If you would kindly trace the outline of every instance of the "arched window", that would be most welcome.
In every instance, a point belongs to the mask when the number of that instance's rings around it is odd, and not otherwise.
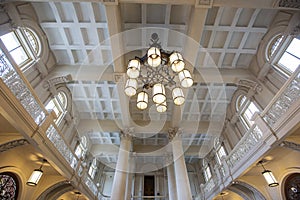
[[[78,158],[84,157],[87,150],[87,140],[85,136],[82,136],[80,141],[75,150],[75,153]]]
[[[17,65],[23,69],[29,65],[38,57],[41,51],[41,45],[36,33],[32,30],[28,28],[24,27],[15,30],[6,34],[1,36],[0,38],[5,47]]]
[[[55,113],[57,118],[55,120],[56,124],[59,124],[63,118],[66,113],[67,103],[67,98],[65,93],[61,91],[62,92],[58,92],[58,94],[52,99],[49,102],[46,106],[46,108],[48,111],[52,111],[52,109]]]
[[[248,129],[252,126],[254,122],[253,120],[253,116],[255,112],[259,112],[260,111],[259,109],[254,102],[250,101],[246,96],[242,95],[240,95],[237,99],[237,105],[236,103],[237,111],[240,116],[240,118],[243,124],[245,125],[246,129]]]
[[[276,35],[278,36],[273,37],[267,48],[267,59],[272,61],[271,62],[271,63],[276,70],[283,75],[288,77],[289,76],[295,71],[300,64],[300,50],[299,52],[300,44],[300,39],[298,38],[294,38],[291,36]]]
[[[94,179],[97,169],[97,160],[98,159],[94,158],[89,168],[88,174],[89,174],[92,179]]]
[[[272,39],[267,48],[267,60],[271,60],[270,59],[274,54],[278,48],[284,36],[280,34],[278,35],[277,35]]]
[[[11,200],[15,200],[18,198],[18,194],[19,184],[17,178],[14,174],[7,172],[3,172],[5,173],[0,173],[0,199]]]

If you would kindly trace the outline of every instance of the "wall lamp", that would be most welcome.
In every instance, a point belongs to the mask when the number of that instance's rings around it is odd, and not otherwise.
[[[264,170],[262,173],[262,174],[264,177],[270,188],[271,187],[275,187],[279,185],[278,181],[276,179],[273,174],[271,170],[266,170],[264,166],[263,167],[263,163],[266,162],[262,160],[257,163],[260,164]]]
[[[43,159],[40,168],[36,169],[35,168],[27,182],[25,183],[29,186],[36,186],[38,183],[43,174],[42,168],[45,162],[47,162],[47,160],[45,159]]]

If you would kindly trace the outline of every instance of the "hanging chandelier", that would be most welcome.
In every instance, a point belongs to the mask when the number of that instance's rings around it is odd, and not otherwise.
[[[153,33],[151,37],[151,42],[150,47],[147,52],[143,57],[136,57],[128,62],[127,73],[128,77],[124,91],[127,96],[131,97],[137,94],[137,109],[143,110],[148,107],[149,99],[149,94],[152,94],[152,100],[155,105],[158,112],[165,112],[167,109],[167,100],[166,89],[170,89],[171,91],[174,104],[179,106],[186,102],[182,88],[190,88],[193,84],[193,80],[189,71],[184,68],[185,64],[182,55],[178,52],[174,51],[172,52],[164,51],[161,47],[160,43],[158,43],[159,39],[157,34]]]

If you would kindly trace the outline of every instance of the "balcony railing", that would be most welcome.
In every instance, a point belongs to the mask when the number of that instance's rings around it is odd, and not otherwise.
[[[14,61],[6,56],[0,48],[0,79],[3,81],[0,81],[0,87],[2,87],[1,85],[3,82],[10,91],[12,92],[11,99],[13,95],[18,100],[24,109],[25,113],[29,114],[32,118],[36,126],[42,127],[48,116],[50,116],[44,106],[40,101],[31,86],[18,67],[11,64]],[[64,136],[56,126],[55,122],[52,120],[48,125],[45,130],[45,134],[47,138],[43,138],[46,140],[48,139],[66,161],[73,170],[77,170],[76,174],[78,181],[82,175],[83,182],[91,192],[95,198],[102,199],[106,198],[99,193],[96,185],[83,169],[82,165],[78,165],[79,160],[72,149],[65,140]],[[59,155],[55,155],[55,157],[59,157]],[[44,130],[41,127],[40,131]]]
[[[221,183],[214,183],[213,178],[205,184],[203,188],[205,195],[205,199],[211,199],[231,183],[235,179],[239,177],[243,171],[252,165],[255,160],[262,156],[269,148],[263,148],[264,139],[275,133],[274,129],[278,127],[280,123],[284,125],[284,121],[289,120],[285,117],[293,112],[292,107],[300,105],[300,65],[298,68],[287,81],[260,115],[258,115],[253,126],[250,128],[226,158],[222,160],[222,164],[215,169],[215,174],[219,175],[218,180],[223,180],[223,188]],[[253,160],[249,162],[249,158],[253,158]],[[259,121],[264,122],[265,123],[260,123]]]
[[[292,75],[289,79],[275,96],[272,101],[272,103],[268,105],[262,114],[263,117],[266,122],[267,123],[272,127],[273,127],[275,123],[279,120],[300,97],[300,65],[298,68]]]

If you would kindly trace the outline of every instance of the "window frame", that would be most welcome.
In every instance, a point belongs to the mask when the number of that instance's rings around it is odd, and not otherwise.
[[[19,28],[11,31],[4,34],[0,36],[0,39],[3,45],[2,47],[5,48],[9,55],[8,57],[12,59],[15,64],[22,70],[20,71],[24,71],[32,65],[39,57],[41,53],[41,42],[38,36],[35,31],[30,28],[26,27],[21,27]],[[13,37],[16,42],[20,46],[18,46],[11,50],[9,50],[4,39],[3,41],[3,36],[7,35],[9,34],[13,34]],[[15,57],[11,52],[19,48],[21,48],[21,49],[27,57],[27,59],[19,63],[17,61]],[[28,39],[26,34],[25,31],[28,31],[32,36],[33,37],[37,47],[37,51],[35,51],[35,48],[30,44],[32,44],[29,39]]]
[[[236,110],[239,115],[239,117],[242,123],[247,130],[254,124],[254,121],[250,119],[255,115],[256,112],[261,112],[261,108],[259,107],[255,101],[251,101],[247,96],[242,94],[237,99],[236,106]],[[246,114],[247,110],[248,111],[252,113],[252,115],[249,119]],[[254,110],[254,113],[250,108],[251,105],[256,106],[254,107],[258,110]]]
[[[281,58],[282,58],[287,51],[294,39],[300,40],[300,38],[298,37],[288,36],[280,34],[277,34],[277,35],[273,37],[266,49],[266,57],[267,61],[269,61],[272,66],[273,69],[282,75],[287,78],[291,76],[291,75],[294,71],[290,70],[290,68],[280,63]],[[272,55],[270,49],[272,49],[274,45],[278,45],[277,46],[273,53]],[[280,44],[276,44],[276,40],[281,36],[281,41],[278,43]],[[297,57],[299,61],[300,61],[300,58]],[[296,68],[295,70],[298,68],[296,66]]]
[[[47,103],[48,104],[44,107],[48,110],[54,111],[57,116],[58,117],[54,120],[57,125],[59,125],[62,121],[67,112],[68,100],[66,93],[64,91],[60,91]],[[52,106],[49,104],[53,104],[53,107],[49,107]],[[63,99],[66,101],[62,102],[62,100]],[[59,111],[58,112],[57,114],[55,110]]]

